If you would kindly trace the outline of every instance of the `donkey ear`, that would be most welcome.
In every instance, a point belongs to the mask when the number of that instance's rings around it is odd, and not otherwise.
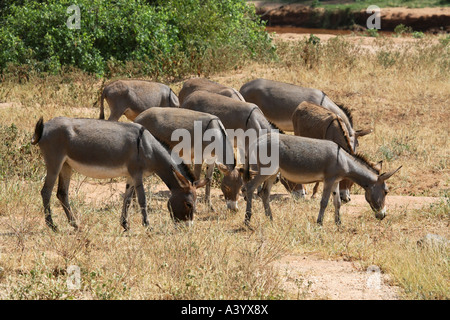
[[[190,182],[179,172],[173,167],[172,168],[172,172],[174,175],[174,176],[178,182],[180,186],[180,187],[185,188],[189,188],[190,186]]]
[[[364,129],[360,130],[356,130],[355,133],[356,137],[361,137],[366,135],[372,133],[372,129]]]
[[[198,180],[194,182],[193,186],[196,188],[200,188],[206,185],[210,180],[209,178],[203,178],[205,179]]]
[[[250,169],[249,171],[250,177],[253,177],[257,175],[258,173],[258,171],[255,171]],[[245,168],[241,167],[236,167],[241,175],[244,175],[245,173]]]
[[[224,174],[229,174],[230,172],[230,171],[227,166],[221,163],[216,163],[216,165],[219,170],[220,171]]]
[[[398,171],[399,171],[402,166],[400,166],[400,167],[396,169],[386,173],[381,174],[378,178],[378,181],[384,181],[388,179],[394,174]]]
[[[374,165],[375,166],[373,167],[379,171],[383,170],[382,169],[383,160],[380,161]]]

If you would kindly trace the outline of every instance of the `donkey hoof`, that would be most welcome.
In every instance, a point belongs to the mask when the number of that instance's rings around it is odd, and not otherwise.
[[[52,222],[48,223],[50,222],[47,222],[47,226],[54,232],[55,232],[55,233],[59,231],[57,226]]]
[[[251,231],[255,231],[254,227],[251,226],[249,221],[246,221],[244,224],[247,229]]]
[[[121,224],[122,228],[123,226],[124,232],[128,232],[130,229],[129,225],[127,223],[125,224]]]
[[[74,229],[75,231],[79,231],[80,230],[78,225],[74,222],[71,222],[70,224]]]

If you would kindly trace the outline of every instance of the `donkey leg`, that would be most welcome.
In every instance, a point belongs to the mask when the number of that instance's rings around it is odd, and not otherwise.
[[[317,193],[319,185],[319,182],[316,182],[313,188],[313,192],[311,198],[314,199]]]
[[[63,164],[63,160],[58,157],[57,159],[49,158],[45,158],[46,165],[47,171],[43,188],[41,190],[41,194],[43,202],[45,218],[46,223],[52,230],[56,232],[57,228],[52,219],[52,214],[50,204],[51,194],[57,178],[61,169]]]
[[[211,182],[214,170],[214,168],[215,164],[213,163],[211,164],[207,164],[206,169],[206,178],[210,179],[208,181],[208,182],[205,187],[205,198],[204,200],[209,209],[210,210],[214,212],[215,211],[212,205],[210,196],[211,188]]]
[[[335,182],[335,183],[333,186],[333,202],[335,209],[335,222],[338,226],[339,225],[341,224],[340,215],[341,200],[339,190],[339,182]]]
[[[272,220],[274,219],[273,218],[270,206],[270,192],[273,185],[276,179],[276,174],[275,176],[271,176],[268,180],[265,181],[262,188],[260,192],[260,196],[262,200],[264,207],[266,216],[267,216]]]
[[[137,178],[139,179],[135,179],[134,187],[136,191],[139,205],[141,210],[142,218],[142,223],[144,227],[147,227],[149,224],[147,213],[147,207],[146,200],[145,191],[142,179],[142,177]]]
[[[200,179],[202,167],[202,164],[194,164],[194,168],[193,168],[195,179],[198,180]]]
[[[249,225],[252,213],[251,211],[252,209],[252,201],[253,195],[255,188],[261,184],[271,176],[267,176],[258,174],[243,187],[243,191],[245,192],[246,196],[247,206],[246,204],[245,223],[247,225]]]
[[[121,218],[120,221],[122,227],[127,231],[129,230],[129,225],[128,212],[132,199],[135,195],[135,189],[133,185],[132,185],[130,181],[127,181],[126,188],[124,195],[123,205]]]
[[[328,204],[329,199],[332,191],[334,187],[334,180],[330,181],[324,181],[324,184],[322,198],[320,204],[320,208],[318,217],[317,222],[318,224],[322,225],[325,210]]]
[[[41,194],[43,202],[45,218],[45,221],[48,227],[50,227],[53,231],[57,231],[58,230],[52,219],[52,213],[50,205],[50,201],[52,192],[55,182],[56,182],[57,174],[47,172],[43,188],[41,190]]]
[[[68,193],[72,171],[71,167],[67,164],[64,164],[60,172],[59,177],[57,192],[57,197],[62,205],[68,220],[69,224],[77,230],[78,226],[69,204]]]

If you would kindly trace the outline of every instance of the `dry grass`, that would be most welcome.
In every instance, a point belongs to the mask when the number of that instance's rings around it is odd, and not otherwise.
[[[378,40],[379,50],[374,53],[365,51],[340,38],[323,44],[319,49],[305,43],[279,44],[280,60],[266,65],[255,63],[237,67],[234,71],[213,75],[212,79],[237,88],[254,77],[263,77],[322,89],[331,97],[352,109],[356,128],[372,127],[374,133],[362,139],[360,148],[372,160],[385,160],[385,171],[403,165],[402,171],[389,181],[392,194],[442,197],[439,203],[419,209],[395,208],[383,222],[376,220],[368,207],[357,214],[344,216],[341,229],[334,225],[331,205],[327,211],[323,228],[315,225],[319,205],[317,200],[297,202],[285,196],[276,196],[271,202],[275,222],[271,223],[264,216],[261,201],[255,201],[252,223],[254,231],[243,228],[244,201],[240,200],[240,211],[234,215],[224,211],[223,199],[215,192],[212,200],[217,209],[217,213],[209,213],[201,203],[194,227],[189,230],[175,230],[167,212],[165,192],[152,193],[150,222],[154,229],[148,233],[141,226],[138,210],[133,210],[130,234],[123,234],[119,224],[121,202],[113,197],[98,198],[94,204],[88,201],[83,177],[75,175],[71,187],[71,204],[81,221],[82,230],[76,233],[68,226],[61,207],[53,196],[54,219],[62,231],[56,234],[47,229],[44,223],[40,193],[45,172],[38,151],[28,144],[36,121],[42,114],[46,120],[60,115],[97,118],[100,111],[92,106],[102,81],[76,72],[59,77],[32,78],[29,82],[18,83],[16,79],[7,79],[0,85],[0,102],[13,103],[0,108],[0,126],[3,138],[10,137],[12,123],[18,128],[12,143],[2,146],[2,179],[0,183],[0,298],[9,299],[281,299],[297,298],[283,289],[281,276],[270,263],[287,254],[314,252],[329,258],[342,257],[350,261],[358,261],[362,269],[370,265],[377,265],[390,276],[392,284],[402,287],[401,297],[412,299],[446,299],[450,298],[449,287],[448,248],[417,247],[416,241],[428,233],[436,233],[449,238],[449,189],[448,144],[450,112],[449,47],[433,44],[429,38],[397,48],[387,39]],[[75,265],[81,268],[81,289],[68,290],[66,267]],[[157,177],[150,177],[147,182],[149,187],[162,183]],[[181,88],[182,82],[170,84],[176,93]],[[273,189],[276,194],[286,193],[279,184]],[[355,187],[353,192],[361,194],[361,189]]]

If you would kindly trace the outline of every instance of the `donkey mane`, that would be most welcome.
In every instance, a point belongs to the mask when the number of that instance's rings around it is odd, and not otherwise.
[[[341,117],[337,116],[336,117],[334,120],[337,120],[338,123],[346,142],[347,146],[347,148],[351,154],[355,154],[355,153],[351,145],[350,138],[348,134],[348,130],[347,130],[345,125],[342,120]]]
[[[193,183],[197,180],[196,179],[191,169],[182,161],[181,163],[177,165],[177,167],[186,178],[192,183]],[[170,155],[172,150],[170,148],[166,143],[159,139],[155,136],[153,136],[167,151],[169,154]]]
[[[364,165],[370,169],[375,173],[378,175],[380,174],[380,170],[376,169],[373,163],[369,160],[368,160],[366,156],[361,153],[354,153],[352,155],[355,160]]]
[[[271,125],[272,129],[278,130],[280,134],[284,134],[286,133],[282,130],[272,122],[269,120],[268,121],[270,125]]]
[[[337,104],[336,104],[345,114],[349,120],[350,123],[353,128],[353,118],[350,110],[342,104],[341,105]]]

